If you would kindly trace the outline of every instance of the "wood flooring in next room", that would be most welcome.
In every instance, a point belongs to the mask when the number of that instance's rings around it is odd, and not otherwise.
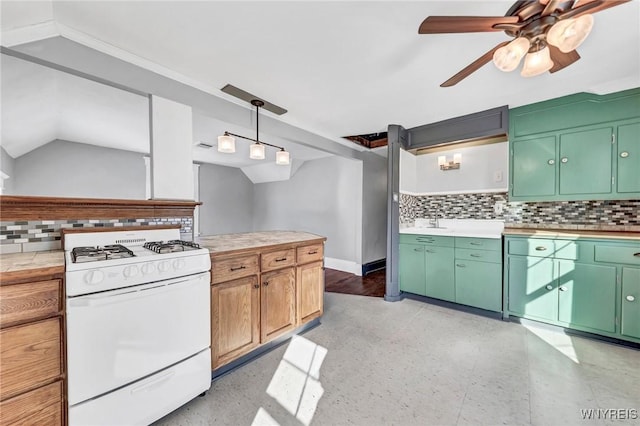
[[[386,270],[384,269],[373,272],[365,276],[357,276],[353,274],[336,270],[325,268],[325,291],[328,292],[378,297],[383,297],[385,292],[385,280]]]

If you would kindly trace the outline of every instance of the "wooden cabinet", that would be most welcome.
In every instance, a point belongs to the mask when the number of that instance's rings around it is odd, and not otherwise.
[[[255,350],[273,340],[293,331],[298,327],[321,316],[323,311],[324,277],[323,240],[306,243],[288,243],[263,249],[245,250],[239,253],[217,253],[212,256],[212,287],[211,291],[212,321],[211,333],[212,339],[212,369],[217,369]]]
[[[44,277],[32,276],[28,273],[17,278],[7,274],[0,274],[0,425],[31,424],[56,425],[63,424],[65,417],[64,376],[65,372],[64,347],[64,322],[62,273],[57,278],[48,274]]]

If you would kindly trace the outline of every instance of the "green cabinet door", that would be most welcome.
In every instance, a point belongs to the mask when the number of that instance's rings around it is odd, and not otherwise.
[[[609,127],[561,134],[560,138],[559,193],[563,195],[603,193],[612,193],[612,141],[613,128]]]
[[[555,136],[550,136],[533,139],[513,141],[512,146],[511,160],[512,166],[512,191],[511,195],[517,197],[540,196],[553,196],[556,192],[556,143]]]
[[[618,126],[617,175],[617,191],[620,193],[640,192],[640,123],[635,123],[631,124]]]
[[[423,245],[411,244],[399,244],[399,286],[401,291],[422,295],[426,295],[425,274],[425,248]]]
[[[455,301],[454,264],[454,247],[425,247],[426,271],[426,296],[449,301]]]
[[[510,256],[507,260],[508,264],[507,268],[508,290],[508,310],[520,316],[549,321],[557,322],[558,310],[558,298],[554,270],[556,261],[552,259],[527,257],[520,257]]]
[[[455,301],[458,303],[498,312],[502,311],[502,285],[501,264],[457,259],[455,263]]]
[[[615,333],[616,291],[616,266],[584,264],[568,261],[558,261],[558,320],[573,326],[587,327],[593,329]]]
[[[640,269],[624,267],[622,270],[622,297],[621,320],[621,335],[640,339]]]

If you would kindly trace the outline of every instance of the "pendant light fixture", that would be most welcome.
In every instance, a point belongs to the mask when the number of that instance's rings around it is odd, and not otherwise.
[[[236,137],[254,142],[249,146],[249,157],[252,159],[261,160],[265,159],[267,146],[279,149],[276,153],[276,165],[286,165],[290,164],[290,154],[282,147],[264,142],[259,140],[259,108],[264,106],[264,102],[258,99],[253,99],[250,103],[256,107],[256,135],[255,139],[250,138],[229,132],[225,131],[223,135],[218,136],[218,151],[224,153],[235,153],[235,137]]]

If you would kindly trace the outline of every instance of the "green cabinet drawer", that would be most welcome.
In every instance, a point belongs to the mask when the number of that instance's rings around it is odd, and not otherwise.
[[[640,244],[628,245],[624,246],[618,245],[595,245],[595,260],[598,262],[617,263],[637,265],[640,265]]]
[[[427,235],[413,234],[400,234],[399,242],[406,244],[416,244],[431,245],[445,247],[454,247],[454,237],[444,236]]]
[[[502,268],[500,264],[474,261],[466,261],[456,260],[455,279],[455,301],[458,303],[492,311],[498,312],[502,311]]]
[[[501,239],[480,238],[460,237],[455,237],[455,247],[457,248],[478,249],[496,251],[501,251],[502,247],[502,243]]]
[[[580,245],[577,242],[569,240],[558,240],[531,238],[529,239],[507,239],[507,253],[511,255],[517,255],[541,257],[547,257],[571,260],[577,260],[579,257],[579,249]]]
[[[455,258],[458,260],[466,260],[486,262],[497,263],[501,263],[502,255],[501,251],[494,251],[471,249],[459,248],[455,248]]]

